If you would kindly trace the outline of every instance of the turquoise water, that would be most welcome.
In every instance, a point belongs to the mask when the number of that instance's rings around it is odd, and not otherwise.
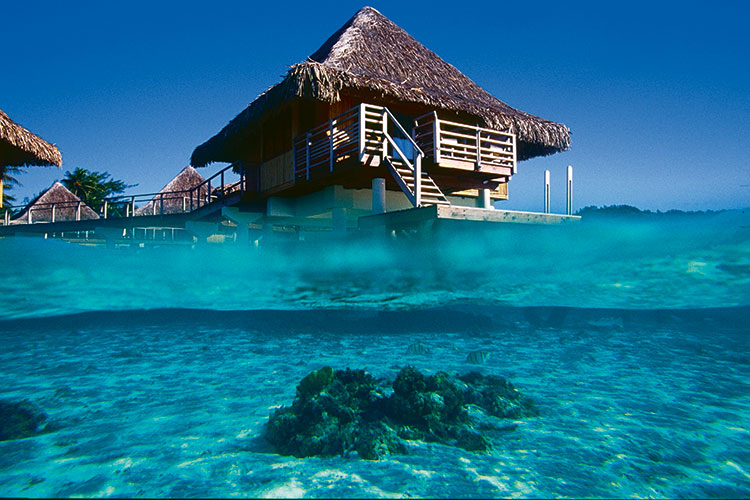
[[[363,237],[331,242],[268,242],[262,249],[225,245],[186,248],[104,249],[31,238],[0,239],[0,297],[0,399],[34,401],[57,426],[52,433],[0,443],[0,496],[273,497],[286,496],[405,497],[748,497],[750,487],[750,215],[735,211],[704,215],[603,218],[593,217],[576,226],[473,228],[394,242]],[[540,409],[540,416],[524,419],[485,455],[434,443],[412,442],[408,453],[373,462],[350,458],[299,458],[280,456],[262,439],[263,425],[274,408],[291,403],[300,378],[322,366],[365,368],[374,376],[392,379],[401,367],[412,364],[426,373],[480,371],[509,378]],[[467,365],[467,354],[478,349],[490,354],[482,366]],[[428,355],[407,354],[408,346],[418,342],[429,348]]]

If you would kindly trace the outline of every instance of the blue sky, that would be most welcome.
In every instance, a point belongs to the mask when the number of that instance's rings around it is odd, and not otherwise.
[[[193,149],[217,132],[261,92],[281,79],[288,66],[306,58],[366,2],[510,106],[566,124],[572,131],[571,151],[521,163],[510,185],[510,200],[498,206],[511,209],[541,210],[543,169],[552,170],[552,211],[564,211],[564,180],[567,164],[574,165],[576,207],[627,203],[649,209],[714,209],[750,207],[748,145],[750,138],[750,42],[746,33],[747,8],[738,3],[644,2],[556,2],[416,3],[364,0],[333,2],[124,2],[14,2],[3,6],[5,49],[0,74],[0,108],[21,124],[61,148],[64,169],[30,168],[16,197],[33,196],[74,167],[105,171],[136,186],[131,193],[156,191],[188,163]]]

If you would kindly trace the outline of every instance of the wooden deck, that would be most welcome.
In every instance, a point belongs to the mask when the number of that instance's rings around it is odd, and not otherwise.
[[[305,184],[316,183],[333,184],[335,176],[344,170],[352,169],[347,187],[368,188],[371,176],[392,177],[376,170],[361,167],[380,167],[386,157],[398,158],[393,152],[404,147],[402,162],[416,162],[417,150],[422,155],[423,171],[434,177],[439,189],[447,194],[460,191],[465,197],[479,189],[495,190],[495,198],[507,200],[507,182],[516,171],[516,137],[512,133],[439,119],[435,111],[415,119],[411,136],[386,107],[363,103],[296,137],[293,143],[293,151],[271,159],[261,165],[260,197],[279,194],[287,196],[304,189]],[[389,184],[388,189],[402,189],[409,197],[409,189]],[[400,146],[392,141],[397,139],[402,141]],[[415,148],[406,142],[411,141]]]
[[[391,229],[409,227],[419,227],[432,222],[442,220],[489,223],[500,223],[546,225],[559,225],[579,222],[580,216],[504,210],[490,209],[456,206],[436,206],[438,205],[389,212],[382,214],[359,217],[359,228],[367,230],[380,228]]]

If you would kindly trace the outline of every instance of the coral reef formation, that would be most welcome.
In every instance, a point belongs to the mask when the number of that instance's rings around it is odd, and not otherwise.
[[[505,378],[494,376],[485,376],[475,371],[458,377],[441,371],[427,376],[412,367],[402,368],[393,382],[391,392],[386,381],[379,381],[363,370],[335,370],[330,367],[324,367],[309,374],[300,381],[292,406],[279,408],[271,416],[265,430],[265,437],[279,453],[298,457],[348,455],[355,453],[363,459],[376,460],[390,453],[407,453],[407,441],[420,441],[440,443],[476,452],[488,452],[492,446],[489,436],[515,429],[517,424],[503,424],[500,419],[516,419],[538,415],[538,411],[531,400],[523,395]]]

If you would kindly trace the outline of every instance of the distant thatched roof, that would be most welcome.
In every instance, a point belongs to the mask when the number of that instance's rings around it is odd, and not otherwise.
[[[62,160],[61,154],[57,147],[47,142],[11,120],[6,113],[0,110],[0,167],[29,165],[48,166],[54,165],[61,166]]]
[[[156,207],[156,213],[179,213],[183,211],[184,203],[189,204],[189,199],[183,202],[183,198],[190,196],[185,192],[205,181],[204,177],[191,166],[187,166],[176,176],[159,191],[159,193],[164,193],[163,200],[163,212],[161,212],[161,197],[157,194],[150,202],[136,210],[136,214],[153,214]],[[198,196],[205,196],[208,192],[208,184],[199,189],[200,193],[194,194],[194,203],[198,203]]]
[[[564,125],[549,121],[513,108],[494,97],[373,8],[365,6],[304,62],[294,65],[283,80],[263,93],[216,135],[194,150],[192,157],[192,165],[202,166],[215,161],[233,162],[239,159],[237,153],[248,129],[258,124],[264,113],[279,106],[282,102],[299,97],[332,103],[340,100],[342,94],[366,92],[379,96],[382,101],[409,102],[436,109],[468,114],[475,117],[487,127],[498,129],[509,129],[518,135],[518,160],[551,154],[568,149],[570,145],[570,131]]]
[[[25,207],[19,214],[14,217],[12,224],[22,224],[27,223],[29,210],[31,212],[32,218],[32,222],[44,221],[48,222],[52,220],[52,206],[49,204],[55,204],[55,221],[65,221],[76,220],[76,214],[78,206],[78,202],[81,202],[80,211],[80,220],[97,219],[99,215],[63,185],[59,182],[55,182],[50,188],[45,191]]]

